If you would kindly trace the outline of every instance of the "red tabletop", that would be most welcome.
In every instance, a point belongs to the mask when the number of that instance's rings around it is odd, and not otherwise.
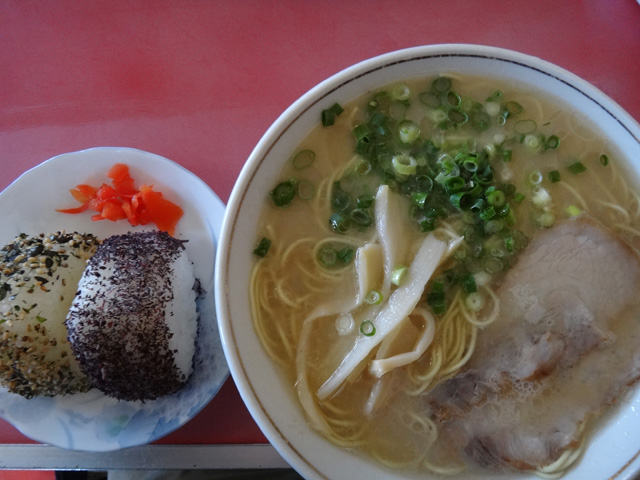
[[[74,1],[0,0],[0,190],[24,171],[57,154],[98,146],[130,146],[158,154],[178,162],[208,183],[225,203],[243,164],[262,135],[284,109],[315,84],[355,62],[396,49],[434,43],[476,43],[513,49],[548,60],[586,79],[614,99],[635,118],[640,120],[640,5],[634,0],[536,0],[529,2],[510,0],[309,1],[117,0]],[[186,444],[260,443],[266,441],[243,405],[231,378],[215,399],[192,421],[157,443]],[[28,443],[27,439],[7,423],[0,421],[0,443]]]

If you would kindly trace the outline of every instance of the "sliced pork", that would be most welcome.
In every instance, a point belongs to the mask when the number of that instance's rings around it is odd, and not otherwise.
[[[560,224],[537,235],[506,277],[498,292],[500,315],[495,322],[479,333],[475,352],[468,367],[457,376],[445,382],[425,397],[444,438],[455,445],[470,460],[488,467],[532,470],[552,463],[567,449],[577,446],[586,421],[618,398],[640,375],[640,334],[634,324],[633,315],[638,309],[637,293],[640,289],[640,261],[628,247],[595,221],[584,216]]]

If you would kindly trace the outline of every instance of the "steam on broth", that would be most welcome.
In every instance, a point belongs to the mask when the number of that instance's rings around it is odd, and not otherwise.
[[[505,380],[499,387],[478,387],[479,370],[493,362],[491,352],[503,348],[491,342],[503,324],[516,332],[527,320],[502,318],[515,279],[530,276],[518,262],[535,254],[540,245],[575,237],[570,225],[581,225],[585,239],[599,232],[630,268],[631,282],[638,262],[640,201],[603,139],[560,105],[517,90],[515,86],[473,77],[442,76],[408,80],[368,94],[349,104],[326,109],[323,121],[303,140],[283,170],[262,213],[260,229],[261,239],[250,284],[254,325],[266,350],[290,378],[311,425],[335,444],[358,449],[390,467],[450,474],[473,468],[531,470],[542,476],[559,476],[577,460],[594,419],[613,398],[594,398],[563,441],[540,459],[509,457],[495,446],[501,441],[470,435],[465,422],[476,422],[473,412],[498,408],[508,409],[520,420],[532,415],[519,406],[525,401],[540,406],[551,397],[557,405],[571,406],[556,384],[581,373],[590,355],[606,355],[599,360],[625,372],[623,385],[637,381],[634,351],[640,342],[629,315],[609,312],[603,321],[589,311],[580,332],[595,332],[593,350],[566,356],[573,348],[563,325],[574,312],[564,313],[554,326],[549,318],[531,343],[534,353],[540,344],[557,346],[555,359],[566,358],[520,378],[506,367],[492,372]],[[458,412],[440,408],[464,397],[464,379],[473,377],[472,392]],[[516,384],[531,389],[524,398],[511,393]],[[620,311],[636,311],[636,305],[618,305]],[[616,343],[616,333],[632,340]],[[614,361],[606,357],[608,350],[617,351]]]

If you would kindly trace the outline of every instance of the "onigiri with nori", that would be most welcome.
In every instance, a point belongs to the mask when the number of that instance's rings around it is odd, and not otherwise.
[[[87,391],[91,385],[75,360],[68,341],[65,319],[87,261],[96,249],[99,241],[91,234],[57,232],[50,234],[27,235],[21,234],[0,250],[0,384],[12,392],[26,397],[63,395]]]
[[[92,385],[110,396],[127,401],[150,400],[173,393],[185,385],[192,372],[197,322],[196,294],[193,267],[187,257],[183,241],[170,236],[166,232],[152,231],[111,236],[104,241],[90,260],[79,282],[77,292],[68,313],[66,323],[73,352],[83,372],[90,378]]]

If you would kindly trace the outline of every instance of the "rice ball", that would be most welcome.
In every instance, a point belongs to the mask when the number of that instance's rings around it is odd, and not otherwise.
[[[183,241],[174,238],[164,232],[153,231],[112,236],[103,241],[90,261],[80,281],[66,321],[73,351],[82,369],[90,378],[93,385],[108,395],[123,400],[151,400],[175,392],[185,384],[192,373],[197,321],[195,281],[192,265],[186,255]]]
[[[86,234],[57,232],[32,236],[21,234],[0,250],[0,383],[11,392],[27,397],[64,395],[89,390],[90,383],[75,361],[67,336],[65,319],[88,259],[94,252],[99,242],[92,234]]]

